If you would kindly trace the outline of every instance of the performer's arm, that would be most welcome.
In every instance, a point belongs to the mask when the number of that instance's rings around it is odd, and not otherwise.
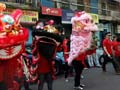
[[[105,46],[103,46],[103,48],[105,52],[108,56],[108,57],[112,57],[111,56],[108,52]]]

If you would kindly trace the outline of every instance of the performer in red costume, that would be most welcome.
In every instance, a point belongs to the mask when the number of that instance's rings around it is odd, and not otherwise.
[[[24,52],[25,48],[25,42],[28,38],[28,30],[25,28],[24,28],[19,24],[20,18],[22,14],[22,10],[18,9],[17,9],[10,15],[4,15],[3,13],[3,9],[4,11],[6,7],[5,4],[1,3],[0,4],[0,16],[1,14],[0,19],[0,90],[20,90],[20,80],[22,80],[23,72],[22,68],[23,68],[22,64],[19,62],[21,62],[21,58],[20,57],[23,52]]]

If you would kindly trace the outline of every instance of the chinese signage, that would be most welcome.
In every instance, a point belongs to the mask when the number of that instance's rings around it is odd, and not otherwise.
[[[62,23],[67,23],[71,24],[71,18],[73,17],[74,13],[72,10],[67,10],[63,9],[62,12]]]
[[[22,10],[23,12],[23,14],[21,18],[21,22],[24,23],[29,23],[33,24],[37,22],[35,21],[38,21],[38,12],[36,11],[34,11]],[[4,13],[9,14],[10,14],[16,9],[10,9],[8,7]]]
[[[62,10],[58,8],[51,8],[42,6],[42,14],[55,16],[62,16]]]

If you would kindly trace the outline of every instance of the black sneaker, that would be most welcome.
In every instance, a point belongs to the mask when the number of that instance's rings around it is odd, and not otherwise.
[[[103,70],[103,72],[108,72],[105,70]]]

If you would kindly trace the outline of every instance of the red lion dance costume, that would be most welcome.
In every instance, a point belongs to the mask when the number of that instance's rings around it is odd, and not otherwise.
[[[16,9],[12,14],[8,15],[4,15],[3,12],[6,8],[5,4],[0,3],[0,90],[20,90],[20,86],[19,84],[15,78],[17,77],[18,79],[22,77],[22,67],[20,61],[21,63],[20,58],[21,54],[24,52],[25,48],[25,42],[28,38],[28,30],[25,28],[21,27],[19,23],[21,15],[22,15],[22,11],[20,9]]]

